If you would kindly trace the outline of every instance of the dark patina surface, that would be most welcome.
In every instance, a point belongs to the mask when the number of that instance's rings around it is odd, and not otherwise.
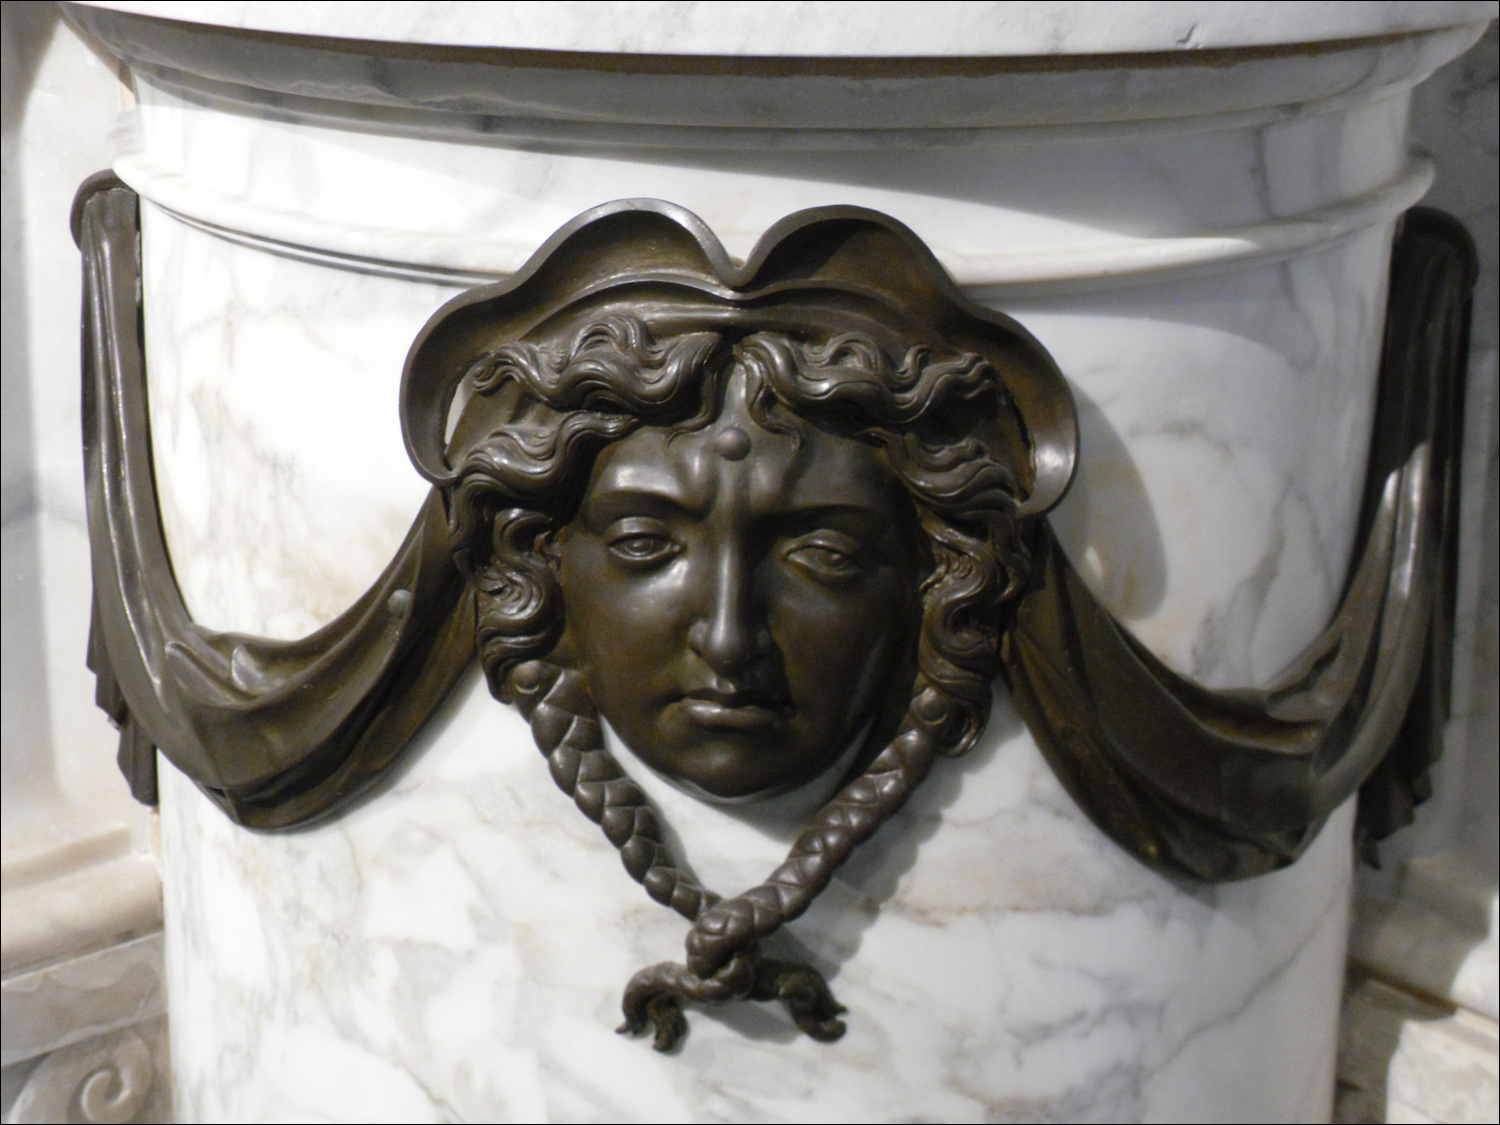
[[[119,181],[95,177],[80,193],[75,220],[85,265],[85,444],[95,588],[94,666],[101,704],[122,727],[121,763],[140,797],[153,798],[156,746],[241,824],[264,829],[296,828],[332,814],[383,777],[477,651],[494,694],[524,712],[556,782],[619,850],[627,873],[692,922],[685,961],[643,969],[625,993],[626,1027],[669,1045],[683,1033],[682,1000],[781,999],[808,1035],[837,1038],[841,1010],[814,969],[761,956],[758,943],[808,908],[842,862],[900,808],[939,754],[963,754],[983,730],[998,677],[1068,789],[1099,826],[1145,862],[1181,877],[1239,879],[1292,863],[1331,812],[1361,785],[1361,832],[1370,840],[1405,822],[1439,742],[1451,615],[1456,453],[1473,252],[1461,227],[1435,212],[1412,212],[1397,242],[1377,416],[1357,556],[1333,622],[1271,689],[1211,692],[1169,671],[1111,618],[1072,569],[1042,517],[1064,494],[1077,456],[1073,403],[1057,367],[1019,324],[964,300],[923,245],[899,223],[868,211],[834,207],[788,217],[738,267],[696,217],[664,203],[632,200],[595,209],[562,228],[514,279],[457,297],[431,319],[409,354],[400,407],[412,460],[435,488],[397,556],[370,592],[337,621],[298,643],[211,633],[191,621],[170,573],[152,481],[137,297],[136,198]],[[605,747],[605,720],[650,767],[707,801],[744,802],[798,788],[848,761],[841,785],[762,884],[726,899],[679,871],[654,808]]]

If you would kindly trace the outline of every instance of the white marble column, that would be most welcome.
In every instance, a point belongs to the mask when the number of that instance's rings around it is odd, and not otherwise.
[[[971,296],[1017,317],[1053,354],[1079,397],[1082,468],[1054,522],[1069,552],[1110,608],[1168,663],[1212,686],[1264,684],[1322,628],[1341,589],[1363,477],[1393,222],[1430,183],[1430,167],[1405,144],[1409,88],[1476,38],[1492,4],[1354,5],[1295,12],[1278,5],[1120,5],[1117,24],[1080,5],[889,5],[863,23],[840,6],[784,5],[513,9],[386,7],[358,19],[308,6],[105,4],[72,13],[132,65],[140,106],[118,126],[116,171],[143,196],[146,331],[156,465],[173,565],[190,608],[209,627],[294,638],[335,617],[385,566],[426,492],[400,447],[395,390],[408,344],[428,315],[462,287],[506,275],[573,214],[616,197],[659,196],[696,211],[739,257],[770,224],[800,207],[854,203],[888,212],[915,229]],[[1328,1116],[1346,934],[1352,809],[1341,810],[1295,867],[1223,888],[1182,885],[1148,871],[1102,836],[1064,794],[999,689],[991,731],[969,757],[940,764],[906,810],[854,859],[789,935],[824,968],[851,1015],[844,1040],[817,1045],[767,1009],[694,1013],[687,1046],[669,1057],[614,1034],[620,988],[638,966],[679,956],[685,925],[627,880],[610,845],[555,788],[522,722],[469,675],[422,737],[421,753],[390,789],[331,825],[276,837],[236,829],[170,767],[162,774],[169,987],[179,1114],[186,1119],[1115,1120],[1318,1120]],[[652,788],[700,873],[727,886],[759,879],[787,845],[658,786]],[[204,21],[195,33],[88,9],[139,10]]]

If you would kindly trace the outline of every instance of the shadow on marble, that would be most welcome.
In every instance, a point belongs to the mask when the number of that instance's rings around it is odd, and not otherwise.
[[[1453,1004],[1419,996],[1354,969],[1350,975],[1340,1036],[1340,1069],[1333,1120],[1340,1125],[1375,1125],[1386,1122],[1441,1122],[1463,1125],[1495,1121],[1500,1107],[1496,1098],[1497,1046],[1495,1024]]]
[[[1150,616],[1160,608],[1167,591],[1167,565],[1161,527],[1140,470],[1125,441],[1094,398],[1075,382],[1070,384],[1078,414],[1081,448],[1088,450],[1085,465],[1077,475],[1063,503],[1049,517],[1052,528],[1092,590],[1119,617],[1126,621]],[[1111,516],[1121,510],[1136,514],[1126,530]]]
[[[836,877],[838,886],[857,901],[854,910],[817,905],[820,954],[801,944],[794,931],[783,930],[764,946],[772,957],[788,956],[807,961],[823,973],[837,993],[838,974],[841,966],[855,957],[867,932],[899,890],[903,879],[915,866],[923,845],[944,827],[944,813],[958,803],[966,780],[972,775],[983,772],[1012,740],[1026,735],[1026,728],[1012,707],[1003,683],[994,683],[995,701],[983,738],[963,757],[938,759],[923,784],[915,789],[904,807],[902,817],[886,824],[847,861]]]
[[[315,834],[330,826],[335,825],[373,804],[380,804],[383,796],[400,787],[417,765],[435,747],[441,746],[445,734],[457,719],[468,697],[476,688],[476,681],[484,677],[477,660],[473,658],[454,683],[447,696],[435,709],[406,745],[368,786],[362,789],[356,797],[339,806],[326,817],[276,831],[275,835],[293,837]],[[493,699],[493,707],[508,709],[507,705]]]

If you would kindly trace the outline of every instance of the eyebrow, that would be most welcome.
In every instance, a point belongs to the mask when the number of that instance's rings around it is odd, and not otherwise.
[[[612,487],[607,487],[590,495],[584,507],[588,515],[609,522],[629,514],[651,514],[669,517],[682,516],[701,520],[707,513],[707,505],[694,505],[680,494],[635,486]]]
[[[634,514],[667,519],[678,518],[701,520],[708,514],[708,505],[696,505],[677,495],[642,487],[605,488],[590,497],[585,511],[590,522],[603,525]],[[801,529],[810,529],[817,526],[848,527],[853,524],[861,535],[878,535],[887,527],[887,514],[867,504],[835,501],[787,507],[760,514],[756,517],[789,523]]]
[[[834,501],[798,507],[789,507],[774,513],[776,517],[807,525],[818,524],[832,525],[841,520],[852,521],[869,526],[868,530],[878,532],[883,530],[891,522],[888,513],[863,504]]]

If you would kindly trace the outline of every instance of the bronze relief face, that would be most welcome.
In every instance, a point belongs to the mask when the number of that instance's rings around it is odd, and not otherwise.
[[[654,1026],[660,1048],[683,1035],[682,1000],[783,999],[801,1029],[821,1040],[841,1035],[840,1009],[816,969],[762,957],[759,941],[807,909],[846,857],[903,804],[937,755],[963,753],[986,725],[1006,608],[1025,587],[1029,569],[1026,522],[1059,500],[1073,471],[1075,426],[1070,395],[1044,351],[1008,318],[968,305],[913,235],[887,218],[845,207],[793,216],[768,234],[747,265],[735,267],[697,219],[666,204],[623,203],[596,210],[563,229],[516,280],[461,296],[431,320],[409,356],[402,412],[413,461],[445,494],[453,559],[475,593],[476,646],[494,695],[521,708],[558,784],[606,833],[633,879],[692,922],[685,964],[663,963],[639,972],[625,993],[626,1031]],[[790,792],[846,767],[840,785],[766,882],[730,899],[696,883],[668,850],[657,811],[603,744],[606,721],[645,765],[707,802],[742,803]],[[461,383],[469,398],[447,432]]]
[[[900,669],[909,666],[923,565],[913,505],[874,447],[816,427],[781,409],[760,424],[749,405],[758,388],[751,363],[733,358],[723,408],[710,426],[692,433],[648,426],[600,453],[577,515],[558,535],[558,570],[568,637],[602,714],[642,761],[689,792],[716,803],[745,801],[788,791],[819,777],[871,721]]]

